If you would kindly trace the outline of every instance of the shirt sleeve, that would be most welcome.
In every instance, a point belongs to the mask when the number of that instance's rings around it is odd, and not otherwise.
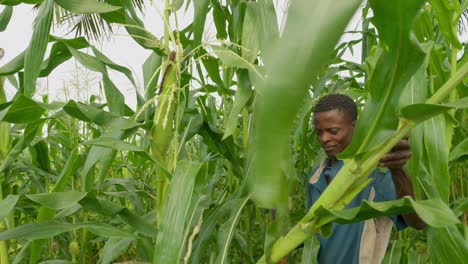
[[[386,173],[381,173],[376,179],[374,186],[376,194],[374,201],[376,202],[391,201],[397,199],[396,194],[396,190],[392,178],[391,174],[388,170]],[[394,214],[393,216],[389,216],[392,220],[397,229],[398,230],[402,230],[408,226],[401,215],[395,216]]]

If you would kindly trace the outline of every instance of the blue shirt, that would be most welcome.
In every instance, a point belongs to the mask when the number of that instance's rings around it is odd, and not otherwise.
[[[364,226],[364,222],[357,222],[350,224],[344,224],[344,225],[333,223],[333,231],[330,237],[326,238],[318,235],[320,242],[320,248],[318,258],[319,263],[323,264],[328,263],[352,263],[359,264],[360,243]],[[375,196],[374,201],[377,202],[387,201],[396,199],[396,193],[394,184],[390,172],[383,173],[379,169],[375,169],[370,175],[371,181],[368,186],[359,193],[346,208],[351,208],[360,206],[361,202],[368,199],[372,186],[375,191]],[[328,185],[326,180],[327,176],[331,182],[343,165],[343,161],[338,161],[333,165],[326,165],[323,170],[316,183],[312,184],[308,182],[307,187],[307,207],[309,208],[318,198],[324,191]],[[399,230],[407,227],[404,221],[401,217],[391,216],[393,222]],[[312,171],[311,176],[314,174],[317,168]]]

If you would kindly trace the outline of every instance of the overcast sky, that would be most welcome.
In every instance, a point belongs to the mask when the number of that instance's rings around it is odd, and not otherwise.
[[[141,66],[151,52],[136,44],[122,27],[115,27],[115,33],[111,39],[100,43],[92,43],[116,63],[125,66],[132,70],[137,81],[137,87],[133,86],[122,74],[114,71],[110,77],[126,97],[126,102],[130,107],[135,108],[136,101],[135,90],[143,91],[143,86]],[[48,78],[41,78],[38,82],[38,88],[36,96],[43,94],[49,94],[49,101],[58,100],[63,101],[67,99],[84,100],[92,94],[97,94],[101,75],[80,67],[74,60],[70,60],[54,70]],[[5,49],[5,55],[0,62],[0,67],[26,49],[32,36],[32,27],[33,21],[37,14],[37,10],[32,10],[32,5],[22,4],[14,8],[13,16],[6,30],[0,33],[0,48]],[[161,37],[163,33],[163,22],[160,14],[163,1],[154,1],[153,5],[147,2],[144,17],[145,27],[157,37]],[[193,16],[192,3],[187,11],[181,10],[177,12],[179,28],[184,28],[192,22]],[[216,30],[209,15],[206,23],[204,41],[215,39]],[[286,7],[286,0],[274,0],[277,7],[279,24],[283,23],[283,17]],[[54,28],[52,35],[72,39],[73,35],[68,34],[66,29]],[[360,20],[360,14],[356,14],[348,26],[348,30],[355,30]],[[359,62],[360,54],[360,48],[356,47],[354,56],[348,52],[347,59]],[[15,89],[7,84],[7,95],[10,99],[15,93]],[[353,37],[348,34],[345,38]]]

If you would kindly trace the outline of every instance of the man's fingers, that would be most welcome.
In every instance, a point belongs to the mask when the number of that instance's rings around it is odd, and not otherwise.
[[[392,151],[405,150],[410,150],[410,145],[407,138],[404,138],[398,142],[392,149]]]
[[[386,162],[381,161],[379,164],[379,166],[384,167],[386,167],[390,169],[394,168],[398,168],[402,167],[406,164],[406,160],[394,160],[390,161],[384,161]]]
[[[411,152],[409,151],[399,151],[397,152],[391,152],[385,155],[381,160],[383,162],[399,160],[403,160],[406,162],[411,156]]]

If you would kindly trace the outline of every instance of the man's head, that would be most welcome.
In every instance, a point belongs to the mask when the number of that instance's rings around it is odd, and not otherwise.
[[[314,112],[314,124],[317,138],[321,146],[329,157],[333,157],[342,152],[351,142],[357,117],[357,107],[353,100],[347,96],[339,94],[333,94],[321,98],[316,105]]]

